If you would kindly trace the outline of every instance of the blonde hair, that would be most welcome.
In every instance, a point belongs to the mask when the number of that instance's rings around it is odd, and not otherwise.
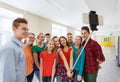
[[[45,35],[44,34],[40,32],[40,33],[37,34],[37,40],[41,35]]]
[[[48,50],[47,45],[50,41],[51,42],[55,43],[54,42],[51,38],[46,44],[46,48],[44,49],[47,53],[47,48]],[[55,48],[53,48],[52,51],[52,53],[56,53],[54,51]],[[54,45],[55,47],[55,44]]]

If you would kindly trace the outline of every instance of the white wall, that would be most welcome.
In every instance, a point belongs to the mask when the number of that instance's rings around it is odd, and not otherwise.
[[[52,24],[57,24],[61,25],[65,27],[67,27],[67,32],[69,32],[74,33],[74,29],[73,28],[66,25],[61,24],[54,21],[52,21],[48,19],[35,15],[28,12],[24,11],[20,9],[18,9],[9,5],[5,4],[1,2],[0,3],[0,7],[10,10],[17,13],[23,14],[26,19],[27,19],[29,24],[29,28],[30,32],[32,32],[36,34],[40,32],[47,33],[48,32],[52,34],[51,31],[52,33]]]

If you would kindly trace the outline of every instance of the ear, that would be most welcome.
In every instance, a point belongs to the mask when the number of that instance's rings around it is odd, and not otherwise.
[[[14,32],[17,28],[13,26],[12,29]]]

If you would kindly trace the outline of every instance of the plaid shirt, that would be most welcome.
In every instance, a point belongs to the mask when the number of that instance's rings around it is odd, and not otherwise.
[[[89,74],[96,74],[97,72],[100,67],[97,61],[97,60],[104,61],[105,61],[105,57],[104,56],[101,48],[99,44],[94,40],[93,40],[90,38],[85,48],[86,53],[85,64],[85,72]],[[85,42],[85,40],[83,43],[84,46]]]

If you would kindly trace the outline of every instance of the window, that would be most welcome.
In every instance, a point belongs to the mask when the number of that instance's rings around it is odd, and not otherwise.
[[[58,37],[62,36],[66,36],[67,30],[66,32],[66,27],[54,24],[52,24],[52,36],[58,36]]]
[[[80,35],[81,35],[80,31],[76,30],[74,31],[75,35],[75,36]]]
[[[12,22],[15,18],[20,17],[24,17],[22,15],[11,11],[7,10],[3,8],[0,8],[0,12],[1,10],[0,15],[0,46],[4,44],[5,42],[9,40],[12,35]]]

